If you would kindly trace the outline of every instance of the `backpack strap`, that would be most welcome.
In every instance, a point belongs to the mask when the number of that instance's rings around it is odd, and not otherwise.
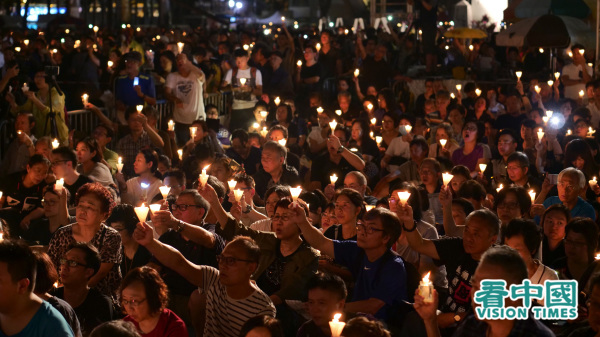
[[[232,68],[232,70],[231,83],[230,83],[233,87],[234,81],[235,81],[237,77],[238,69],[239,68],[236,67]]]

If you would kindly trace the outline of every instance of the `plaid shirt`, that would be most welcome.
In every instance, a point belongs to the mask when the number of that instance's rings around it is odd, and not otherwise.
[[[152,148],[153,144],[149,136],[145,130],[144,130],[140,136],[137,141],[134,141],[132,136],[133,135],[129,134],[119,140],[117,146],[117,151],[119,155],[123,157],[123,174],[127,177],[132,177],[136,175],[134,171],[133,166],[136,157],[140,150],[146,148]]]

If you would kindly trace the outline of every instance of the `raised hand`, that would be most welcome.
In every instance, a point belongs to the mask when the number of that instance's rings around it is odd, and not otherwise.
[[[153,242],[154,238],[153,228],[144,222],[140,222],[142,223],[138,223],[136,228],[133,234],[133,237],[136,242],[141,245],[146,246]]]

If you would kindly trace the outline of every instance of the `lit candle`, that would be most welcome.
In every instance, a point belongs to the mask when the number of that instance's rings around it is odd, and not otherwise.
[[[318,54],[318,52],[319,52],[321,48],[321,44],[319,43],[317,43],[315,47]]]
[[[332,337],[340,337],[343,330],[345,326],[345,322],[340,322],[339,320],[341,317],[341,313],[336,313],[334,316],[333,320],[329,322],[330,329],[332,334]]]
[[[108,67],[111,68],[113,67],[114,63],[114,62],[109,60],[107,63]]]
[[[458,92],[460,92],[462,88],[462,85],[460,84],[456,84],[456,88]]]
[[[341,116],[342,114],[342,110],[338,110],[340,109],[336,110],[335,111],[336,115]]]
[[[153,214],[158,211],[160,211],[161,205],[159,204],[152,204],[150,205],[149,206],[149,207],[152,213]]]
[[[59,288],[59,286],[60,286],[58,281],[56,281],[53,285],[54,288]]]
[[[338,179],[337,175],[334,172],[334,174],[330,176],[330,181],[332,185],[335,184]]]
[[[365,208],[367,212],[375,208],[377,206],[371,205],[365,205]]]
[[[243,47],[243,49],[247,51],[250,47],[248,46],[250,45],[244,44]]]
[[[554,75],[556,80],[558,80],[560,76],[560,72],[555,72]]]
[[[554,82],[553,80],[548,80],[547,84],[551,87],[553,86]]]
[[[378,146],[380,146],[380,144],[382,141],[382,137],[380,136],[376,136],[375,139]]]
[[[23,83],[22,90],[24,93],[29,91],[29,87],[28,87],[27,83]]]
[[[166,199],[170,191],[171,187],[167,186],[160,186],[159,189],[163,197],[163,199]]]
[[[244,86],[246,83],[247,79],[245,78],[240,78],[239,80],[241,85]]]
[[[443,146],[444,148],[447,142],[447,139],[440,139],[439,142],[443,149]]]
[[[99,27],[98,26],[94,26],[93,29],[94,32],[97,33],[99,29]]]
[[[496,191],[499,192],[503,189],[503,185],[501,183],[498,188],[497,187]]]
[[[412,129],[412,126],[410,125],[405,125],[405,129],[407,133],[410,133]]]
[[[261,136],[264,138],[266,138],[266,137],[268,133],[268,131],[266,127],[262,127],[264,128],[260,131]]]
[[[594,133],[597,132],[590,126],[588,130],[588,133],[587,137],[594,137]]]
[[[208,169],[210,165],[207,166],[203,168],[201,173],[199,177],[199,180],[201,184],[201,186],[203,189],[206,184],[209,176],[207,174],[207,169]]]
[[[143,202],[142,205],[138,207],[135,207],[134,210],[140,222],[144,222],[146,220],[149,209],[148,206],[147,208]]]
[[[274,99],[274,103],[278,106],[280,103],[280,99],[281,98],[277,97]]]
[[[282,23],[283,22],[285,22],[285,18],[283,15],[281,18]]]
[[[378,120],[374,117],[370,120],[371,124],[375,125],[377,121]]]
[[[478,87],[476,90],[475,88],[475,92],[477,96],[480,96],[481,95],[481,91]]]
[[[278,143],[283,146],[286,146],[287,142],[287,140],[285,139],[282,139],[278,140]]]
[[[541,88],[537,85],[535,85],[534,88],[535,92],[538,94],[541,92]]]
[[[169,120],[168,125],[168,131],[172,131],[176,130],[173,128],[175,128],[175,124],[173,120]]]
[[[55,138],[52,142],[52,148],[55,149],[59,147],[60,145],[59,141],[57,141],[59,140]]]
[[[255,122],[254,122],[252,126],[255,130],[258,130],[260,127],[259,123]]]
[[[425,303],[432,303],[433,301],[433,283],[429,280],[430,274],[432,272],[428,272],[423,278],[420,282],[419,287],[419,296],[423,297]]]
[[[369,133],[370,137],[370,138],[374,138],[374,132],[372,131]]]
[[[368,110],[371,111],[372,111],[373,107],[374,107],[372,103],[368,103],[367,106]]]
[[[579,49],[579,53],[583,56],[585,52],[585,50],[583,49]]]
[[[487,164],[481,163],[479,164],[480,172],[482,172],[483,173],[486,169],[487,168]]]
[[[453,175],[447,172],[443,173],[442,172],[443,184],[445,186],[449,186],[449,184],[453,178]]]
[[[290,188],[291,195],[293,199],[293,201],[297,201],[298,198],[302,190],[303,189],[299,186],[298,186],[294,188]]]
[[[549,122],[549,117],[547,116],[543,116],[542,119],[545,126],[547,126],[548,120]]]
[[[522,71],[516,71],[515,73],[517,77],[518,81],[520,81],[520,79],[522,76]]]
[[[595,257],[595,260],[600,260],[600,253],[597,253]],[[1,235],[0,238],[1,240]]]
[[[572,130],[570,129],[568,129],[566,135],[572,135]]]
[[[184,43],[182,42],[178,42],[177,44],[179,53],[182,53],[184,45]]]
[[[402,205],[405,205],[410,197],[411,193],[406,191],[400,191],[399,193],[398,191],[398,196]]]
[[[228,184],[230,191],[233,191],[235,188],[237,184],[237,181],[233,179],[232,179],[228,181]]]
[[[543,128],[539,128],[537,134],[539,142],[540,144],[542,140],[542,139],[544,135],[544,133],[542,129]]]
[[[118,157],[117,170],[120,173],[121,172],[124,165],[122,162],[122,157]]]
[[[26,46],[30,45],[29,44],[29,41],[30,40],[26,39],[23,41]]]
[[[297,61],[297,66],[300,67],[302,66],[302,61],[300,60]]]
[[[194,140],[196,136],[197,131],[197,127],[189,127],[189,129],[192,140]]]
[[[244,192],[240,189],[236,189],[235,191],[234,189],[234,195],[235,201],[239,203],[240,202]]]
[[[536,203],[535,202],[536,192],[534,190],[530,190],[528,193],[531,199],[532,204]]]
[[[456,97],[454,93],[450,93],[451,98],[453,99],[457,98]]]
[[[18,54],[21,50],[21,48],[19,47],[15,47],[15,50]]]
[[[571,51],[567,51],[569,52],[567,53],[570,58],[574,57],[573,56],[573,53]]]
[[[55,187],[54,187],[56,191],[61,191],[63,189],[64,183],[64,178],[59,178],[55,183]]]
[[[136,108],[137,112],[140,113],[143,111],[144,106],[142,105],[137,105]]]
[[[148,189],[150,185],[151,184],[143,182],[141,183],[140,184],[142,192],[142,200],[146,200],[147,198]]]
[[[469,45],[469,50],[472,51],[473,51],[474,48],[473,45]]]
[[[82,97],[83,104],[85,107],[88,103],[88,94],[83,94]]]
[[[260,114],[261,118],[265,119],[267,117],[268,113],[266,110],[262,110],[261,112],[260,110]]]
[[[337,125],[337,122],[334,120],[336,119],[332,120],[333,121],[329,122],[329,125],[332,131],[334,131]]]
[[[21,130],[17,130],[17,134],[20,135],[22,134],[22,131]]]
[[[543,54],[544,53],[544,49],[543,48],[539,48],[539,52]]]
[[[552,117],[553,113],[553,111],[549,110],[546,111],[546,116],[550,118]]]
[[[354,75],[356,77],[358,77],[360,72],[358,68],[356,70],[355,68]]]
[[[592,180],[589,180],[589,184],[591,188],[596,188],[594,187],[598,184],[597,179],[597,178],[595,175]]]
[[[579,97],[582,98],[583,98],[584,94],[585,94],[584,90],[580,90],[579,93]]]
[[[180,160],[182,160],[183,155],[183,151],[182,149],[178,149],[177,151],[179,159]]]
[[[324,109],[321,107],[319,107],[316,109],[319,114],[324,112]]]

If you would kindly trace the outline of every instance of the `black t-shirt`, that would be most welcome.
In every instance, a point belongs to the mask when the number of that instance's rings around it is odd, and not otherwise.
[[[388,63],[384,59],[376,61],[373,56],[369,56],[364,60],[363,67],[364,71],[361,72],[363,79],[361,84],[361,88],[366,88],[370,85],[374,86],[379,90],[389,86],[389,80],[392,73],[391,68]]]
[[[312,165],[310,181],[319,181],[321,184],[321,188],[325,188],[330,182],[330,176],[335,173],[339,177],[344,177],[348,173],[356,170],[346,159],[342,157],[339,163],[335,163],[330,160],[329,153],[327,152],[312,160],[317,165]],[[355,153],[358,155],[362,157],[360,153]],[[338,178],[338,183],[340,180]]]
[[[79,306],[74,309],[80,324],[83,336],[88,336],[93,329],[104,322],[111,321],[115,316],[113,309],[113,305],[112,301],[108,296],[104,295],[92,287],[88,292],[86,299]],[[64,288],[60,287],[53,291],[53,295],[61,299],[64,299]]]
[[[322,49],[319,53],[319,62],[323,68],[323,76],[325,79],[335,77],[337,68],[336,65],[337,61],[342,58],[339,51],[335,48],[331,47],[328,53],[326,55]]]
[[[281,285],[282,279],[284,272],[285,266],[292,258],[294,254],[295,254],[305,246],[308,247],[308,245],[304,242],[291,254],[287,256],[282,256],[280,248],[280,242],[278,242],[275,250],[276,252],[276,257],[260,276],[256,282],[260,289],[268,295],[272,295],[281,289]]]
[[[562,258],[566,258],[564,246],[564,242],[562,240],[558,245],[555,250],[550,250],[548,241],[545,235],[542,242],[542,261],[544,265],[549,266],[554,265],[556,261]]]
[[[152,254],[143,246],[139,245],[133,257],[133,259],[129,259],[124,252],[124,247],[123,250],[123,258],[120,266],[123,277],[131,270],[145,265],[152,259]]]
[[[55,296],[52,296],[46,300],[46,301],[54,307],[58,311],[59,311],[69,325],[72,329],[74,333],[75,337],[82,336],[81,326],[75,311],[67,302]]]
[[[41,206],[41,202],[43,195],[43,190],[46,185],[45,181],[30,187],[25,187],[23,182],[26,172],[19,172],[7,176],[2,182],[0,187],[6,197],[4,207],[10,207],[21,212],[23,216],[29,213],[33,210]]]
[[[252,146],[249,153],[248,158],[244,159],[236,152],[232,148],[226,149],[226,155],[235,160],[239,164],[244,166],[245,172],[249,175],[253,175],[256,173],[258,165],[261,163],[261,150],[253,146]]]
[[[441,263],[446,266],[447,276],[449,287],[449,294],[446,300],[440,300],[441,308],[442,312],[469,312],[471,309],[471,302],[470,291],[472,287],[471,279],[477,267],[479,262],[473,259],[470,254],[466,253],[463,246],[463,238],[444,238],[432,241],[435,245]]]
[[[300,76],[302,80],[314,77],[319,77],[319,81],[315,83],[311,84],[303,84],[308,92],[319,91],[321,88],[321,84],[323,80],[323,72],[321,64],[318,62],[311,66],[302,66]]]
[[[64,186],[69,191],[71,195],[69,201],[69,205],[74,205],[75,201],[76,194],[80,187],[87,183],[92,183],[93,181],[92,179],[87,176],[80,174],[78,179],[72,185],[68,185],[65,181]]]
[[[345,241],[357,241],[357,236],[356,234],[353,236],[347,239],[346,240],[343,236],[342,228],[342,224],[338,225],[333,225],[328,228],[324,233],[324,236],[332,240]]]
[[[29,228],[24,232],[22,237],[31,245],[41,245],[48,246],[54,232],[50,232],[50,227],[49,220],[44,217],[31,221]],[[57,229],[65,225],[75,222],[75,217],[71,216],[69,219],[68,223],[63,224],[59,227]]]

